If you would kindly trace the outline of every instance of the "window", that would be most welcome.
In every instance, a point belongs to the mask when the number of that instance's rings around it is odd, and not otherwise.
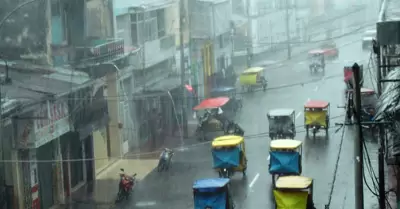
[[[157,24],[158,34],[158,38],[164,37],[166,35],[165,26],[165,21],[164,16],[165,18],[165,13],[164,9],[159,9],[161,10],[157,10]]]
[[[132,14],[130,15],[131,23],[131,29],[132,43],[135,44],[139,44],[144,42],[145,41],[151,41],[157,39],[159,36],[158,31],[157,20],[158,14],[156,10],[151,12]],[[164,24],[162,27],[164,28]]]
[[[138,36],[137,28],[138,24],[136,23],[131,23],[131,35],[132,43],[133,45],[137,45],[139,43]]]
[[[54,0],[52,1],[51,2],[51,12],[52,16],[59,16],[61,15],[61,11],[59,10],[61,10],[60,1],[58,0]]]
[[[144,17],[144,14],[142,13],[138,13],[138,17],[137,21],[143,21]]]
[[[130,18],[131,22],[137,22],[137,15],[135,12],[134,14],[130,14]]]
[[[222,48],[224,47],[224,40],[223,35],[219,35],[221,36],[218,36],[218,39],[219,47]]]
[[[146,39],[144,40],[150,41],[154,40],[158,38],[157,27],[157,19],[155,18],[151,18],[151,19],[146,21],[145,35]]]

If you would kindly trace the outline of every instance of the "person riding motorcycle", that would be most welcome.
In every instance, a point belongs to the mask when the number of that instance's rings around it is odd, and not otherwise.
[[[164,148],[160,155],[160,164],[163,163],[167,163],[171,156],[172,156],[173,152],[172,150],[168,148]]]
[[[131,189],[132,189],[134,182],[134,178],[130,176],[125,174],[123,170],[121,174],[120,172],[120,182],[119,186],[121,191],[122,189],[126,192],[127,192]]]
[[[228,125],[225,132],[227,133],[225,134],[231,134],[240,136],[244,136],[244,131],[238,124],[233,122],[234,121],[229,121]]]

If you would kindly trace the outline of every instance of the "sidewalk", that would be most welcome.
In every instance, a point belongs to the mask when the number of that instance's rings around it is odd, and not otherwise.
[[[181,140],[180,136],[167,136],[159,146],[154,147],[150,147],[147,145],[139,152],[132,152],[125,155],[124,158],[118,160],[98,174],[95,181],[91,182],[72,194],[72,201],[71,205],[73,209],[78,209],[83,208],[88,209],[95,208],[108,209],[115,204],[114,203],[118,190],[119,177],[120,169],[123,168],[126,174],[133,175],[135,172],[138,183],[142,180],[156,168],[158,164],[158,158],[162,148],[166,147],[171,148],[179,148],[181,144]],[[192,121],[188,121],[189,138],[184,139],[184,146],[188,146],[197,142],[193,136],[195,128],[196,127]]]

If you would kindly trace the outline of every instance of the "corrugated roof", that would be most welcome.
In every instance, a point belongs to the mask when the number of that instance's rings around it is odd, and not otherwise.
[[[138,8],[142,7],[146,10],[152,10],[166,7],[174,2],[173,0],[124,0],[114,0],[114,6],[113,11],[114,9],[114,15],[117,16],[122,15],[128,13],[130,8]]]

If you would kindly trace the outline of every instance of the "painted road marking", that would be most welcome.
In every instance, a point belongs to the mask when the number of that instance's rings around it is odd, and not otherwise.
[[[296,119],[300,116],[302,112],[300,112],[296,115]]]
[[[308,98],[307,101],[310,101],[310,98]]]
[[[141,201],[143,202],[138,202],[136,203],[136,207],[145,207],[152,206],[156,205],[156,202],[155,201],[151,201],[145,202]]]
[[[319,88],[317,85],[314,89],[314,91],[318,91],[318,87]]]
[[[253,186],[258,179],[259,177],[259,173],[257,173],[255,177],[253,179],[249,185],[249,188],[253,187]]]

